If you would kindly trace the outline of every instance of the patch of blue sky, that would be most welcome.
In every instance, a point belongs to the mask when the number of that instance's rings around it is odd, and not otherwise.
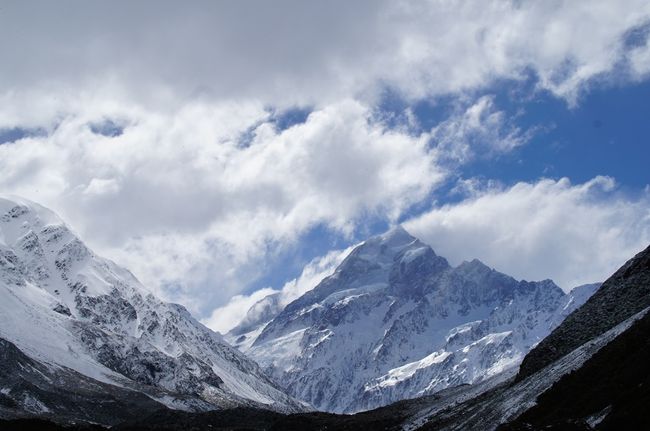
[[[286,110],[278,111],[273,110],[271,115],[270,120],[275,126],[278,131],[282,131],[299,124],[305,123],[309,115],[312,111],[312,109],[307,107],[294,107]]]
[[[15,127],[11,128],[0,128],[0,145],[10,143],[21,140],[26,138],[47,136],[47,130],[40,128],[26,128]]]
[[[305,265],[315,258],[322,256],[333,250],[346,248],[350,241],[322,224],[318,224],[301,236],[300,241],[297,247],[286,247],[270,255],[267,267],[262,276],[249,285],[244,293],[249,294],[262,288],[271,287],[279,289],[288,281],[298,277],[301,273]]]
[[[96,122],[89,124],[90,130],[95,134],[96,134],[108,137],[117,137],[122,135],[124,131],[125,126],[114,120],[110,119],[104,119],[104,120]]]
[[[571,108],[563,101],[547,93],[538,93],[524,103],[511,99],[506,91],[496,92],[495,104],[511,115],[517,115],[516,125],[524,130],[536,128],[535,132],[528,143],[496,158],[479,158],[461,168],[462,177],[478,177],[498,180],[508,185],[520,181],[534,181],[542,177],[556,178],[567,177],[574,183],[584,182],[598,175],[612,176],[622,187],[635,188],[644,188],[650,181],[648,165],[650,161],[650,81],[637,84],[604,88],[593,88],[580,99],[578,106]]]
[[[309,115],[313,111],[310,108],[294,107],[286,110],[277,110],[273,108],[267,108],[270,114],[268,119],[264,121],[273,124],[277,131],[281,132],[294,126],[305,123]],[[259,122],[252,125],[239,135],[237,145],[242,148],[250,146],[254,139],[256,130],[263,122]]]
[[[591,88],[580,98],[577,106],[571,107],[563,100],[545,91],[535,91],[535,80],[532,76],[524,81],[501,81],[481,93],[461,96],[465,101],[459,101],[459,96],[445,96],[432,101],[422,100],[409,105],[393,93],[387,92],[380,105],[380,115],[389,127],[397,127],[405,121],[404,112],[408,107],[418,121],[419,131],[429,130],[445,120],[467,100],[476,100],[483,95],[492,95],[497,110],[504,111],[512,123],[524,132],[529,130],[533,131],[528,142],[510,152],[487,156],[477,155],[474,160],[459,167],[456,174],[464,179],[474,177],[497,180],[507,185],[522,181],[534,181],[543,177],[554,178],[567,177],[574,182],[584,182],[598,175],[612,176],[624,187],[643,188],[650,182],[648,163],[650,159],[650,82],[646,81],[633,84],[621,85],[613,84]],[[438,199],[444,198],[444,192],[453,190],[453,185],[436,191]]]

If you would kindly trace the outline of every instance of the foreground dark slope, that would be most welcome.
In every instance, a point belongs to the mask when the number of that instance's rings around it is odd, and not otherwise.
[[[61,368],[55,372],[49,367],[27,356],[12,343],[0,337],[0,417],[25,417],[36,415],[61,421],[97,421],[108,424],[115,424],[140,417],[144,414],[150,414],[165,406],[138,392],[103,383],[89,378],[72,370]],[[43,402],[48,404],[47,410],[43,410]],[[30,410],[26,411],[23,406],[29,406]],[[12,395],[8,396],[10,387]],[[68,389],[75,387],[74,392]]]
[[[271,411],[253,408],[240,408],[198,413],[185,412],[163,408],[152,414],[144,414],[138,419],[131,419],[111,428],[111,431],[159,430],[176,431],[211,430],[253,430],[257,431],[292,430],[317,430],[340,431],[365,430],[401,430],[403,425],[424,412],[440,411],[462,399],[472,398],[483,391],[498,384],[501,380],[496,378],[476,385],[464,385],[444,390],[434,395],[397,402],[385,407],[353,415],[345,415],[316,412],[286,415]],[[17,430],[22,431],[32,429],[50,431],[105,431],[109,428],[89,424],[63,425],[36,419],[4,421],[0,420],[0,430],[5,431]]]
[[[538,404],[526,412],[510,424],[502,426],[498,430],[507,431],[539,429],[574,429],[619,430],[650,429],[650,413],[647,408],[650,404],[650,315],[647,315],[629,329],[599,351],[579,369],[565,376],[536,400]]]
[[[650,246],[626,263],[608,279],[584,305],[573,312],[536,347],[527,354],[521,365],[518,380],[527,377],[568,353],[589,340],[601,334],[650,305]]]
[[[228,431],[233,430],[270,431],[313,430],[345,431],[360,430],[397,430],[406,417],[399,405],[350,416],[316,412],[312,413],[286,415],[271,411],[251,408],[241,408],[199,413],[189,413],[165,409],[136,421],[131,421],[110,429],[112,431],[143,431],[156,430],[179,431],[210,430]],[[48,431],[105,431],[109,429],[94,425],[62,425],[38,419],[24,419],[26,420],[0,421],[0,430],[7,431],[41,430]]]

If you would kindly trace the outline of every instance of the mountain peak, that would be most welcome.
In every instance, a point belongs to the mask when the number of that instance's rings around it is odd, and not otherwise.
[[[408,232],[403,226],[398,224],[392,227],[384,233],[377,236],[377,237],[381,243],[391,246],[396,246],[402,244],[407,244],[416,240],[418,240]]]
[[[444,258],[435,254],[432,248],[411,235],[402,226],[396,226],[385,233],[370,238],[356,247],[331,275],[289,305],[260,330],[259,335],[251,342],[239,344],[274,377],[286,385],[294,396],[320,409],[336,412],[351,412],[374,408],[399,399],[428,394],[462,383],[473,383],[510,367],[515,367],[534,343],[550,331],[563,313],[569,313],[587,298],[578,298],[571,303],[564,293],[551,282],[518,281],[489,267],[476,258],[453,269]],[[344,369],[343,373],[330,373],[332,369]]]
[[[340,268],[344,268],[356,260],[361,259],[365,261],[384,266],[391,265],[398,254],[402,253],[408,249],[417,248],[428,247],[418,239],[411,235],[400,225],[396,225],[384,233],[372,237],[360,244],[340,266]]]
[[[65,225],[63,221],[52,211],[40,205],[25,199],[9,195],[0,194],[0,244],[8,245],[14,243],[30,229],[34,230],[42,228],[48,225]]]
[[[463,269],[467,271],[476,271],[480,270],[485,271],[490,271],[493,269],[488,266],[478,259],[475,258],[470,261],[463,261],[458,267],[459,269]]]

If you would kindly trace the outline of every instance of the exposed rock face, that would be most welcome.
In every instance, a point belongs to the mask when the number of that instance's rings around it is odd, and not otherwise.
[[[126,270],[107,260],[97,256],[50,211],[33,203],[15,199],[0,198],[0,336],[56,376],[56,369],[64,369],[108,385],[116,385],[145,393],[170,407],[195,410],[244,405],[264,406],[282,411],[300,409],[299,405],[263,374],[256,364],[223,341],[222,337],[196,321],[182,306],[163,302],[150,293]],[[46,401],[42,400],[44,410],[52,408]]]
[[[580,295],[567,295],[550,280],[535,282],[518,281],[494,270],[476,260],[452,267],[429,247],[398,227],[385,234],[369,239],[352,251],[331,276],[324,279],[313,289],[291,303],[270,322],[259,328],[256,340],[240,347],[256,360],[294,396],[324,410],[336,412],[352,412],[374,408],[399,400],[430,394],[455,385],[478,382],[519,364],[526,353],[543,338],[569,313],[584,301],[597,286],[582,287]]]
[[[164,408],[162,404],[155,401],[143,393],[100,382],[66,368],[58,368],[35,360],[27,356],[11,342],[0,338],[0,418],[7,418],[37,416],[58,421],[95,422],[113,425],[127,420],[133,420]]]

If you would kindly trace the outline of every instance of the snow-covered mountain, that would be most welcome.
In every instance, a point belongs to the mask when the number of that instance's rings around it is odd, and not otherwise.
[[[180,305],[163,302],[145,289],[131,273],[112,262],[97,256],[52,212],[34,203],[15,198],[0,198],[0,338],[7,347],[21,352],[12,355],[19,369],[25,370],[26,363],[33,372],[20,378],[16,373],[0,373],[0,385],[3,401],[0,406],[18,412],[46,413],[61,408],[53,399],[40,399],[34,388],[33,376],[44,376],[39,385],[58,379],[57,391],[75,390],[81,378],[90,393],[107,393],[107,387],[114,387],[114,392],[143,394],[169,407],[192,410],[202,410],[241,405],[263,406],[282,411],[293,411],[302,407],[264,375],[257,364],[223,341],[222,337],[199,323]]]
[[[271,299],[255,305],[269,311],[266,315],[257,310],[250,315],[273,317],[267,324],[261,320],[247,323],[230,335],[240,348],[253,358],[292,395],[320,409],[335,412],[353,412],[385,405],[398,400],[430,394],[455,385],[478,382],[518,365],[526,353],[594,292],[598,285],[583,286],[567,295],[550,280],[535,282],[519,281],[493,270],[476,259],[453,268],[429,247],[410,235],[402,227],[396,227],[385,234],[369,239],[354,249],[333,274],[278,313]]]

